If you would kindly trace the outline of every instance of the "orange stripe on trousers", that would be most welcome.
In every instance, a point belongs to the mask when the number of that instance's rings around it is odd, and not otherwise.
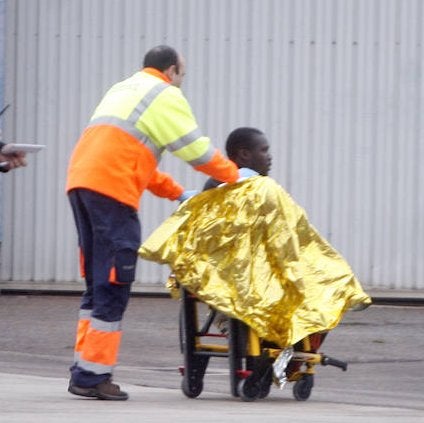
[[[122,333],[122,331],[106,332],[94,329],[89,327],[86,335],[83,349],[81,353],[81,359],[94,363],[109,366],[114,366],[117,362],[118,354]]]
[[[89,319],[81,319],[78,321],[77,328],[75,347],[75,352],[79,353],[83,350],[83,346],[85,341],[86,334],[89,327],[90,321]]]

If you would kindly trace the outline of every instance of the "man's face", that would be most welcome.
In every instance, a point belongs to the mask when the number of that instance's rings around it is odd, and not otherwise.
[[[171,85],[173,85],[177,87],[181,87],[185,74],[185,62],[182,56],[179,56],[179,61],[178,66],[174,66],[170,68],[170,72],[169,76],[171,80]]]
[[[272,162],[272,157],[269,150],[269,146],[268,142],[266,138],[263,134],[255,135],[254,142],[254,146],[248,150],[248,154],[250,155],[248,167],[256,171],[263,176],[267,176],[270,170]]]

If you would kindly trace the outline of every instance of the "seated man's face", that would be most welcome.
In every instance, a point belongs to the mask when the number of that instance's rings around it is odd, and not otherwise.
[[[254,170],[263,176],[267,176],[270,170],[272,162],[272,157],[269,150],[269,145],[265,135],[255,135],[255,144],[253,148],[249,149],[250,156],[249,165],[248,167]]]

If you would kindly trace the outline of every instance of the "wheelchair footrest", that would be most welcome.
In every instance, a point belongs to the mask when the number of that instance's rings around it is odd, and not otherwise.
[[[323,366],[327,366],[328,365],[340,368],[344,371],[348,370],[347,369],[348,364],[347,363],[330,357],[323,355],[322,358],[321,363]]]

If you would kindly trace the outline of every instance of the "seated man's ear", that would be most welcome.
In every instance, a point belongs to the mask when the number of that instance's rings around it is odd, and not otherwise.
[[[240,149],[239,152],[239,157],[243,159],[244,160],[250,161],[251,157],[251,151],[247,149]]]

